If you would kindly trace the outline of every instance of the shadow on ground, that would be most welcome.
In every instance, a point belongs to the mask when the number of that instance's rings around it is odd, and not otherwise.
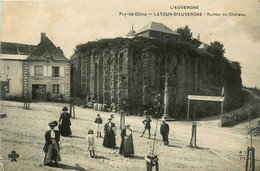
[[[143,156],[139,156],[135,155],[130,157],[133,159],[142,160],[144,160],[145,157]]]
[[[183,147],[175,145],[169,145],[168,147],[180,148],[184,148]]]
[[[64,170],[74,170],[81,171],[85,171],[87,170],[81,167],[77,164],[74,165],[76,166],[72,166],[60,163],[59,166],[49,166],[51,167],[58,168],[62,168]]]
[[[97,156],[94,158],[99,159],[111,160],[109,158],[102,156]]]
[[[72,138],[76,138],[83,139],[87,139],[85,137],[75,136],[76,135],[72,135],[68,137]]]

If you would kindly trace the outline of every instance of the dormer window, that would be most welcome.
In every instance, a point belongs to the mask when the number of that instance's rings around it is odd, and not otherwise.
[[[48,54],[46,57],[45,55],[45,59],[47,63],[50,63],[51,58]]]

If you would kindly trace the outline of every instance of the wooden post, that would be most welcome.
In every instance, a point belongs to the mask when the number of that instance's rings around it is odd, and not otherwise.
[[[190,100],[188,98],[188,106],[187,117],[187,121],[189,121],[189,112]]]
[[[196,107],[194,103],[194,122],[196,118],[195,116],[196,114]]]
[[[255,150],[256,149],[252,148],[252,171],[256,170],[255,169]]]
[[[221,121],[220,119],[221,123],[221,128],[222,126],[223,113],[223,108],[224,98],[223,101],[221,103],[221,119],[220,117]]]
[[[249,153],[249,146],[247,150],[246,165],[246,171],[248,171],[248,165]]]
[[[192,124],[192,133],[190,143],[190,147],[197,147],[196,142],[196,124],[194,121]]]
[[[248,146],[247,152],[246,165],[246,169],[244,170],[249,171],[255,171],[255,151],[254,147],[250,148]]]

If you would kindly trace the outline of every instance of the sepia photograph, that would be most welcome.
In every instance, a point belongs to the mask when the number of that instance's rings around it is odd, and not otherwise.
[[[87,171],[240,171],[260,171],[260,0],[254,0],[136,0],[132,1],[118,0],[1,0],[0,9],[0,171],[59,171],[64,170]]]

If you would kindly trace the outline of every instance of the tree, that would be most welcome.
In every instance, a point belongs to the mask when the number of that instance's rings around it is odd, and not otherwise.
[[[188,42],[190,42],[192,39],[192,33],[187,25],[183,27],[179,27],[176,31],[178,33],[179,33],[181,37],[181,41]]]
[[[224,46],[221,42],[215,41],[213,42],[211,42],[209,47],[207,49],[208,52],[215,55],[219,57],[224,57],[224,55],[225,51]]]

